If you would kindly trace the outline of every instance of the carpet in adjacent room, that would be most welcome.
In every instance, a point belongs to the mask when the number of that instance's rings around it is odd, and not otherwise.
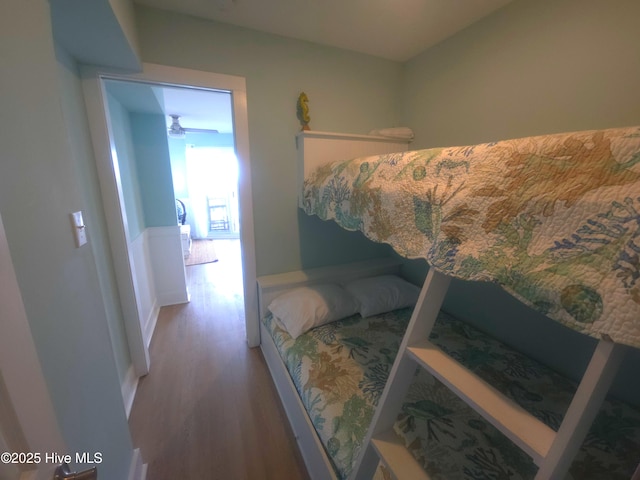
[[[189,256],[185,258],[185,265],[188,266],[208,263],[217,262],[218,260],[213,240],[203,239],[198,240],[192,240],[191,251]]]

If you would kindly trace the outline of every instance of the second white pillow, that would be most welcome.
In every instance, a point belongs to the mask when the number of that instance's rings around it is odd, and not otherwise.
[[[362,317],[367,317],[401,308],[412,306],[416,304],[420,291],[418,287],[395,275],[380,275],[382,276],[370,277],[353,281],[345,285],[345,289],[354,296],[359,305],[359,310]]]
[[[333,284],[322,284],[293,289],[275,298],[268,307],[274,316],[279,319],[293,339],[313,328],[358,313],[358,304],[352,295],[339,285]]]

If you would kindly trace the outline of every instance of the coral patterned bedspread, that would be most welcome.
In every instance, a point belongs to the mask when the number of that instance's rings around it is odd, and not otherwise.
[[[569,327],[599,339],[603,338],[640,348],[640,127],[633,127],[532,137],[464,147],[438,148],[359,158],[325,165],[304,180],[303,205],[305,211],[326,220],[333,219],[345,229],[361,231],[372,240],[389,244],[400,254],[408,258],[423,258],[438,271],[461,279],[495,282],[526,304]]]
[[[294,340],[275,318],[269,314],[262,320],[274,342],[323,445],[339,479],[349,478],[362,447],[367,430],[393,364],[412,312],[411,307],[366,318],[356,315],[312,329]],[[423,467],[432,480],[458,480],[485,479],[532,480],[538,470],[530,458],[445,386],[423,369],[418,369],[394,426],[395,432]],[[557,373],[441,311],[430,337],[434,344],[551,428],[557,430],[575,392],[576,385]],[[570,469],[571,478],[578,480],[627,480],[636,468],[640,446],[640,410],[609,397],[603,404]]]

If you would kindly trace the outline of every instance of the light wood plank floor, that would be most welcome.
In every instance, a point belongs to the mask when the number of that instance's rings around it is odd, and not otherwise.
[[[242,285],[238,241],[219,240],[219,262],[186,267],[191,303],[162,308],[150,349],[151,372],[140,381],[129,422],[134,446],[141,449],[142,458],[149,466],[147,480],[182,479],[204,480],[213,479],[283,479],[292,480],[309,478],[260,349],[247,348],[243,314]]]

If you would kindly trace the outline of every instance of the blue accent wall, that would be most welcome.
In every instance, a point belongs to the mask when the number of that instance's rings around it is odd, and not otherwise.
[[[136,168],[145,227],[159,227],[177,225],[177,220],[172,176],[166,130],[165,115],[134,113],[130,113],[130,121],[134,147]]]
[[[119,101],[107,91],[107,99],[112,133],[116,151],[119,177],[120,179],[126,219],[126,227],[131,241],[137,238],[144,230],[145,226],[143,206],[141,196],[135,157],[135,149],[133,143],[129,113]]]

